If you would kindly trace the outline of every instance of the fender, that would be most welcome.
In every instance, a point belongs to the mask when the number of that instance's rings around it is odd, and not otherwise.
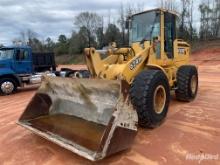
[[[145,66],[146,68],[151,69],[155,69],[160,70],[166,75],[167,75],[166,70],[165,72],[164,68],[160,67],[162,66],[151,64],[149,64]]]
[[[12,69],[6,68],[0,68],[0,76],[10,74],[8,75],[12,74],[16,74],[15,73]]]

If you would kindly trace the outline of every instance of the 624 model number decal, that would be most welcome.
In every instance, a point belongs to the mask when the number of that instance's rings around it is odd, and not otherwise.
[[[142,58],[140,57],[139,57],[135,59],[130,63],[130,70],[134,70],[138,64],[140,64],[142,62]]]

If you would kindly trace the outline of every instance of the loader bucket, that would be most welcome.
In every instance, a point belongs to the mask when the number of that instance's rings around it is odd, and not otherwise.
[[[137,121],[137,114],[133,109],[127,98],[127,89],[122,87],[121,82],[115,81],[89,79],[75,79],[52,77],[44,77],[41,85],[39,89],[28,105],[18,121],[18,124],[47,139],[81,156],[93,161],[102,159],[107,156],[126,149],[130,147],[137,133],[137,129],[136,125]]]

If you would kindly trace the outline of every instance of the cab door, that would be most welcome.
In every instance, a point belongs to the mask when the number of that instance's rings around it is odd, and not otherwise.
[[[173,59],[174,57],[174,42],[176,38],[176,16],[173,14],[166,12],[165,11],[164,18],[164,50],[167,55],[167,56],[169,59]]]
[[[20,48],[15,50],[15,55],[14,70],[17,74],[31,74],[32,72],[32,66],[31,55],[29,50],[24,48],[25,49]]]

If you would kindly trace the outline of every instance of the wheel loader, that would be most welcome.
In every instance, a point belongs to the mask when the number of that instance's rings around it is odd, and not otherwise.
[[[189,102],[193,100],[196,96],[198,88],[198,75],[197,68],[189,63],[190,45],[181,39],[177,39],[177,31],[176,25],[177,15],[173,12],[162,9],[156,9],[132,15],[127,22],[129,34],[129,46],[118,48],[113,44],[108,50],[97,50],[94,48],[85,48],[85,55],[86,62],[91,75],[91,79],[76,79],[52,77],[45,77],[39,89],[28,105],[18,121],[18,124],[47,139],[83,157],[93,161],[99,160],[123,150],[127,149],[131,147],[137,133],[138,125],[147,128],[154,128],[160,125],[164,120],[167,114],[170,100],[170,92],[175,91],[177,100]]]

